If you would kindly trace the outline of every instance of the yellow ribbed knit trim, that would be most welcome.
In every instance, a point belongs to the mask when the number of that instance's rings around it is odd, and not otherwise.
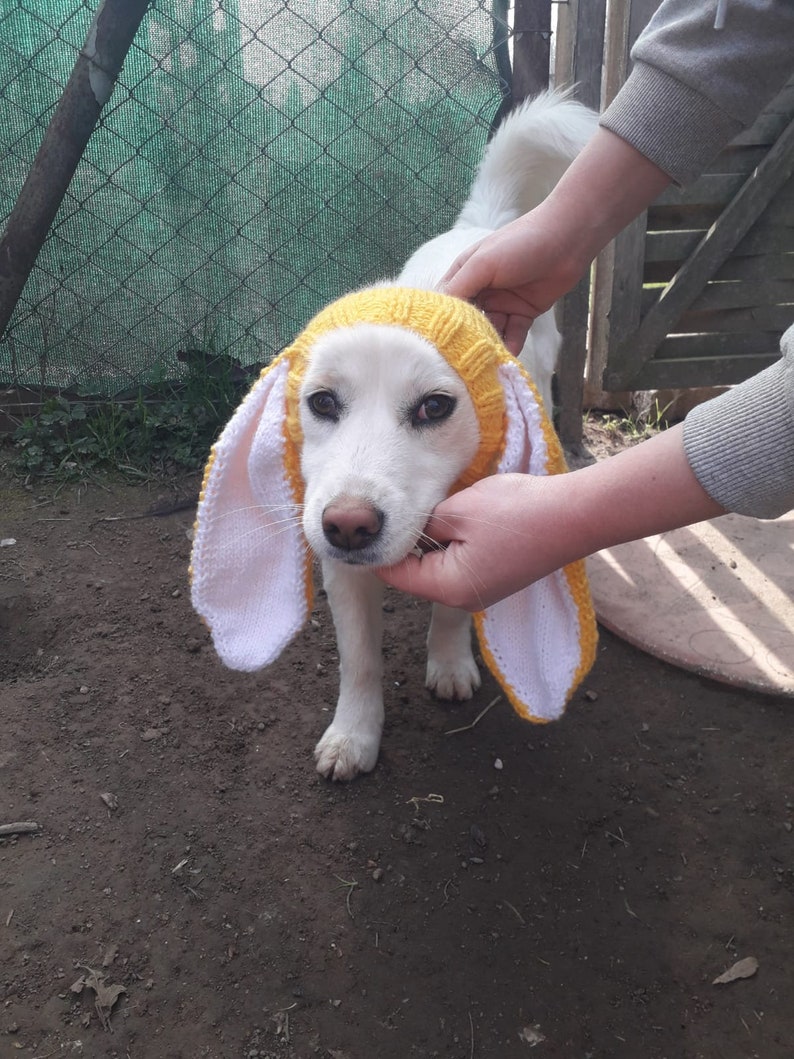
[[[214,444],[210,450],[210,455],[204,468],[198,501],[199,507],[204,499],[207,485],[212,468],[216,458],[216,448]],[[192,584],[194,571],[192,561],[188,568],[188,580]],[[193,529],[194,535],[198,532],[199,524],[197,508],[197,514],[193,524]]]

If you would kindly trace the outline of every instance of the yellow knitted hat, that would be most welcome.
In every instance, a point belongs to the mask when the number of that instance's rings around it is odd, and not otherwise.
[[[466,302],[431,291],[397,287],[373,287],[344,296],[319,312],[296,339],[263,371],[268,372],[283,359],[289,361],[285,429],[288,442],[288,466],[295,485],[296,499],[302,500],[303,486],[298,468],[299,454],[302,441],[299,413],[299,394],[310,351],[320,337],[334,330],[364,323],[390,325],[413,331],[434,345],[464,380],[476,409],[481,440],[477,455],[453,488],[453,492],[465,487],[493,472],[504,441],[504,397],[497,371],[498,362],[510,356],[486,316]]]
[[[377,286],[345,296],[320,311],[297,338],[263,372],[214,447],[205,474],[196,527],[191,569],[193,604],[210,626],[220,657],[232,667],[249,670],[271,663],[305,622],[311,609],[312,575],[298,514],[303,499],[299,394],[309,356],[319,337],[338,329],[368,322],[410,330],[432,344],[465,381],[478,417],[480,443],[474,458],[453,487],[453,493],[492,473],[560,473],[566,469],[561,447],[532,381],[482,313],[466,302],[432,291]],[[595,622],[583,563],[574,563],[474,617],[483,656],[516,710],[527,719],[542,721],[557,717],[593,662],[596,642]],[[283,532],[289,518],[293,531]]]

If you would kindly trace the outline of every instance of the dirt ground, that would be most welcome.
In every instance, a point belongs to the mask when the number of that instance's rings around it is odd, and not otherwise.
[[[489,676],[474,701],[449,707],[432,700],[422,685],[426,605],[391,594],[386,605],[387,718],[382,755],[373,775],[336,786],[315,774],[311,750],[330,718],[335,699],[335,644],[325,602],[319,597],[311,623],[274,666],[258,675],[223,670],[190,606],[186,579],[192,511],[139,518],[169,490],[117,485],[26,489],[4,477],[0,483],[0,538],[14,538],[0,553],[0,825],[32,821],[39,829],[0,840],[0,1056],[178,1059],[779,1059],[794,1056],[794,876],[793,703],[732,690],[664,665],[603,632],[596,666],[561,723],[533,728],[501,701],[463,732],[499,692]],[[755,975],[715,986],[713,979],[747,956],[759,961]]]

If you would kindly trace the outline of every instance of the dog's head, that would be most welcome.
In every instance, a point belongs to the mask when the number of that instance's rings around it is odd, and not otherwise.
[[[512,471],[542,474],[564,470],[563,455],[533,385],[481,312],[466,303],[432,291],[377,287],[346,296],[320,312],[297,339],[262,374],[215,445],[205,476],[193,548],[192,575],[194,605],[210,626],[220,657],[234,668],[255,669],[272,662],[306,620],[311,604],[311,556],[375,567],[397,562],[416,546],[434,505],[451,493],[489,474]],[[542,583],[579,597],[583,606],[560,599],[540,605],[545,615],[558,613],[579,642],[584,625],[592,622],[583,571],[576,564]],[[505,671],[501,647],[483,642],[483,653],[497,677]],[[481,640],[486,640],[501,603],[477,619]],[[519,711],[530,716],[520,695],[506,690]],[[531,715],[546,716],[535,707]]]
[[[434,506],[452,492],[496,470],[504,436],[505,399],[498,375],[497,340],[486,318],[465,303],[439,295],[412,290],[375,288],[340,300],[318,316],[292,352],[287,401],[287,429],[299,455],[303,531],[312,550],[318,557],[365,565],[386,565],[400,560],[415,546]]]

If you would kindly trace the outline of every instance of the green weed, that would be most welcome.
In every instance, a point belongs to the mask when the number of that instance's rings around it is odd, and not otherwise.
[[[250,384],[250,378],[227,357],[201,354],[188,350],[184,379],[179,383],[155,383],[122,400],[93,403],[58,396],[47,399],[36,416],[24,420],[12,435],[11,468],[21,477],[61,480],[79,480],[97,471],[115,471],[131,477],[150,477],[201,469],[213,443]]]

